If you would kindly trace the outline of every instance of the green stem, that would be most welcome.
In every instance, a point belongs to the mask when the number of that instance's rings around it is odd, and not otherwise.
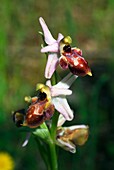
[[[55,111],[52,121],[52,125],[50,133],[51,135],[52,140],[55,141],[56,137],[57,125],[59,115],[57,111]]]
[[[55,120],[54,118],[53,125],[51,128],[51,131],[54,127],[54,131],[51,132],[53,132],[52,135],[52,137],[49,131],[47,132],[49,132],[48,136],[50,136],[50,139],[48,143],[50,153],[50,157],[48,154],[48,152],[45,152],[48,150],[45,151],[44,149],[44,154],[43,152],[42,156],[46,164],[48,170],[50,170],[50,166],[51,168],[51,170],[57,170],[58,168],[57,160],[56,147],[55,142],[56,134],[56,130],[57,124],[56,126],[57,118],[55,123]],[[41,125],[39,126],[44,129],[48,129],[45,123],[44,123]],[[47,161],[48,159],[48,163]]]
[[[57,78],[57,72],[55,71],[51,79],[52,81],[52,85],[53,85],[57,84],[58,78],[57,80],[58,76]]]
[[[51,164],[52,170],[58,170],[58,165],[57,158],[56,147],[55,142],[56,138],[57,124],[59,115],[57,111],[56,110],[52,119],[52,126],[50,132],[51,137],[53,142],[50,142],[49,145],[50,150]],[[57,82],[57,75],[56,70],[54,74],[52,77],[52,85],[55,85]]]
[[[56,147],[54,142],[53,141],[49,143],[50,154],[51,166],[51,170],[58,170],[57,156],[56,151]]]
[[[59,115],[57,111],[56,110],[52,119],[52,123],[51,132],[50,131],[52,139],[54,142],[56,137],[57,124]],[[58,76],[57,78],[57,73],[56,70],[52,77],[52,85],[53,85],[57,84],[57,80]]]

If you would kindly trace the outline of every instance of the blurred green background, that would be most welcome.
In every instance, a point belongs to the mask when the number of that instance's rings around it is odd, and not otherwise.
[[[73,95],[69,97],[69,102],[75,114],[75,119],[71,122],[67,122],[66,125],[81,124],[88,124],[90,128],[90,134],[88,142],[82,147],[77,147],[77,154],[71,154],[59,148],[59,170],[68,170],[66,169],[75,170],[97,170],[114,170],[114,115],[113,111],[114,97],[114,80],[113,76],[114,72],[114,11],[114,0],[87,0],[83,1],[75,0],[41,0],[43,1],[27,0],[22,1],[16,0],[1,0],[0,9],[0,127],[0,151],[8,152],[13,158],[15,162],[15,170],[45,170],[45,166],[37,148],[34,138],[31,138],[28,145],[23,149],[21,146],[25,138],[25,133],[21,133],[15,126],[12,121],[11,111],[25,107],[24,96],[33,94],[35,90],[35,86],[37,82],[44,82],[45,55],[40,53],[40,46],[42,42],[41,36],[37,32],[42,30],[38,22],[38,19],[41,15],[45,20],[55,38],[60,31],[65,36],[70,35],[73,40],[73,46],[76,46],[83,50],[83,55],[88,61],[93,73],[93,77],[87,76],[83,78],[78,78],[72,87],[73,91]],[[59,68],[59,72],[62,78],[66,74],[65,70],[63,73]]]

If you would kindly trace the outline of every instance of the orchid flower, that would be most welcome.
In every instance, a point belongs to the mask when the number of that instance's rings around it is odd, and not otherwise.
[[[76,151],[76,146],[79,145],[79,146],[84,145],[88,138],[89,134],[89,127],[86,125],[75,125],[68,127],[62,127],[63,123],[64,125],[65,120],[63,116],[61,115],[59,115],[59,117],[57,127],[56,142],[56,144],[63,148],[64,149],[71,152],[71,153],[75,153]]]
[[[72,93],[73,92],[69,89],[70,87],[77,77],[76,75],[72,75],[70,72],[65,78],[60,81],[60,82],[53,86],[52,87],[51,82],[49,79],[46,83],[46,86],[45,85],[37,84],[37,85],[36,89],[39,90],[44,91],[45,87],[46,87],[48,86],[50,90],[50,93],[47,94],[46,90],[45,93],[46,93],[48,98],[51,98],[51,101],[57,111],[62,114],[65,120],[71,121],[73,118],[73,112],[70,107],[67,101],[66,97],[67,95],[71,95]]]
[[[46,41],[47,46],[42,48],[41,51],[43,53],[50,52],[52,52],[48,54],[48,56],[45,72],[45,77],[49,79],[50,79],[57,67],[59,63],[58,64],[58,60],[59,44],[61,40],[62,40],[64,36],[60,33],[59,32],[58,37],[56,41],[51,34],[51,33],[48,28],[45,22],[41,16],[39,19],[39,21],[43,30],[44,37],[45,43]]]
[[[66,96],[72,94],[72,91],[69,89],[70,87],[77,77],[76,75],[72,75],[70,72],[66,77],[63,78],[60,82],[53,86],[52,87],[51,82],[49,79],[46,83],[46,85],[38,83],[36,86],[36,91],[40,91],[41,93],[41,94],[45,95],[45,102],[44,99],[44,95],[42,99],[42,101],[45,106],[45,109],[49,108],[50,104],[52,106],[53,104],[55,108],[60,114],[58,124],[58,126],[61,126],[66,120],[71,121],[73,118],[74,117],[73,112],[70,107],[67,101]],[[30,96],[26,96],[25,98],[26,102],[32,102],[34,106],[35,105],[38,104],[35,102],[39,99],[36,96],[31,98]],[[26,146],[28,142],[30,137],[30,133],[28,133],[25,141],[22,146]],[[35,124],[39,125],[39,121],[38,120],[37,124],[35,120]],[[29,107],[29,111],[30,110],[32,103]],[[35,110],[35,115],[39,115],[36,112]],[[45,120],[49,118],[49,114],[48,117],[45,118]],[[49,113],[49,109],[48,110],[48,115]],[[34,114],[31,111],[32,115]],[[33,124],[32,125],[34,128]],[[28,117],[27,115],[26,117]],[[46,110],[45,111],[46,113]]]
[[[83,76],[87,75],[92,76],[92,74],[87,62],[82,56],[82,50],[81,50],[78,48],[77,47],[71,48],[70,44],[72,43],[72,40],[70,36],[64,37],[60,32],[58,35],[58,39],[56,40],[54,39],[49,30],[45,22],[41,16],[39,19],[39,21],[43,30],[44,37],[45,43],[48,45],[44,47],[41,50],[42,53],[48,53],[48,57],[45,72],[45,77],[49,79],[50,79],[56,69],[58,65],[60,65],[62,69],[69,69],[74,75]]]
[[[75,126],[65,127],[58,127],[57,129],[56,140],[56,144],[63,148],[64,149],[71,152],[71,153],[75,153],[76,151],[76,147],[77,145],[81,146],[84,145],[88,138],[89,132],[89,127],[85,125],[73,125]]]
[[[50,120],[54,113],[54,109],[56,109],[62,116],[62,121],[63,122],[59,123],[59,126],[63,124],[66,120],[71,121],[73,118],[74,117],[73,112],[70,107],[67,101],[66,96],[72,94],[72,91],[69,89],[72,84],[78,76],[77,76],[70,73],[59,82],[55,85],[51,86],[51,82],[49,79],[46,83],[46,85],[39,83],[36,86],[36,91],[38,92],[37,96],[33,97],[27,96],[26,95],[25,100],[27,103],[31,103],[26,111],[24,109],[14,112],[14,121],[16,125],[21,126],[27,126],[31,128],[35,128],[39,126],[44,122],[47,120]]]
[[[69,89],[70,87],[77,77],[78,76],[73,75],[70,73],[58,83],[57,84],[52,86],[51,83],[51,81],[49,79],[46,83],[46,85],[39,83],[36,86],[37,96],[33,97],[28,96],[25,97],[25,101],[28,103],[30,103],[29,107],[26,109],[22,109],[14,112],[13,115],[13,119],[15,123],[18,127],[25,126],[27,126],[31,128],[35,128],[39,126],[44,122],[47,120],[50,120],[54,113],[55,108],[59,113],[63,115],[64,119],[64,121],[66,120],[71,121],[73,118],[73,112],[70,107],[67,101],[66,96],[72,94],[72,91]]]
[[[64,115],[59,115],[58,123],[57,125],[56,140],[56,144],[66,150],[72,153],[75,153],[76,151],[76,147],[77,145],[81,146],[84,145],[88,138],[89,134],[89,127],[86,125],[75,125],[68,127],[62,127],[63,123],[64,125],[65,119],[63,116]]]

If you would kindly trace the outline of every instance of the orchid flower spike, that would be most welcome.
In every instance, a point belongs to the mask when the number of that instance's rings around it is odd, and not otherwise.
[[[45,22],[43,18],[41,17],[40,16],[39,21],[40,23],[43,31],[45,43],[48,45],[44,47],[41,50],[42,53],[52,52],[48,54],[48,58],[45,71],[45,77],[48,79],[50,79],[57,67],[59,63],[58,64],[58,60],[59,44],[61,40],[62,40],[64,36],[60,33],[59,32],[57,40],[54,39]]]

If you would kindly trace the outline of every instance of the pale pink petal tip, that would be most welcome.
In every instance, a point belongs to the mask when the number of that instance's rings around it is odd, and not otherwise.
[[[60,42],[64,37],[60,32],[58,35],[57,42]]]
[[[53,103],[55,107],[55,109],[63,115],[66,120],[71,121],[73,118],[74,117],[73,112],[70,108],[70,107],[66,99],[67,98],[63,98],[57,97],[53,99]]]
[[[55,43],[54,44],[43,47],[41,50],[42,53],[52,52],[53,53],[57,53],[58,51],[58,45],[59,44]]]
[[[65,122],[66,120],[62,114],[60,114],[59,117],[57,125],[57,127],[62,126]]]
[[[45,42],[49,45],[55,43],[53,42],[57,42],[56,41],[53,37],[46,24],[43,18],[41,17],[40,16],[39,21],[40,23],[44,34]]]
[[[58,58],[56,53],[52,53],[54,54],[50,54],[49,53],[48,58],[45,71],[45,77],[48,79],[50,79],[52,76],[57,67],[58,63]]]

